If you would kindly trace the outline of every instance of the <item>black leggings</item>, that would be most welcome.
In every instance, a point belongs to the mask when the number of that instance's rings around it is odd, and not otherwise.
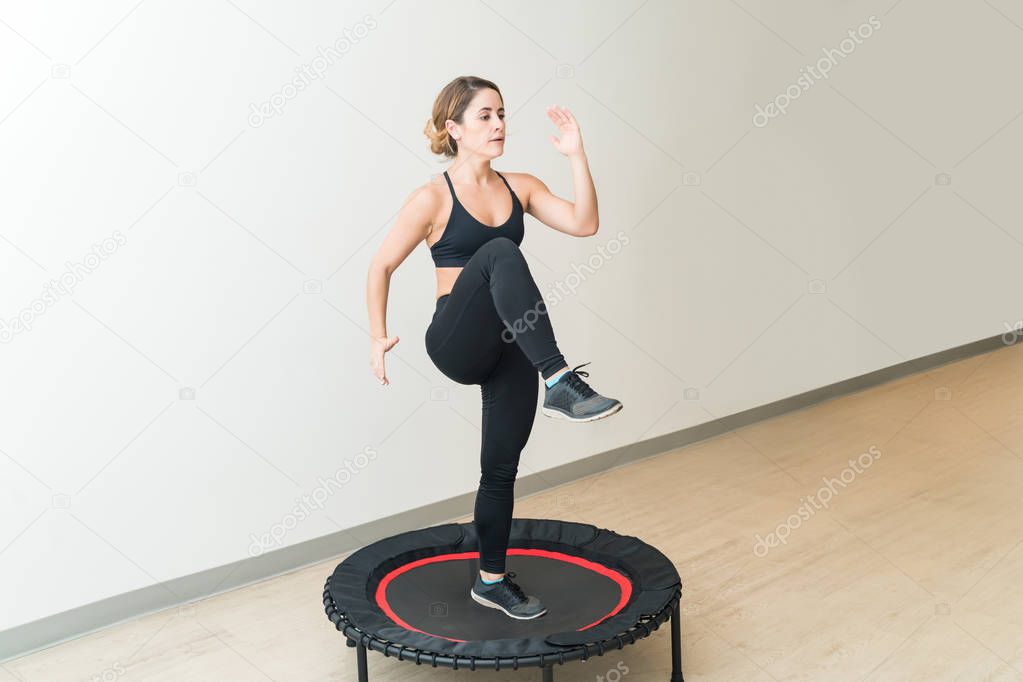
[[[440,297],[425,336],[426,351],[441,373],[461,384],[480,384],[482,397],[481,479],[475,502],[474,521],[479,540],[480,568],[487,572],[503,574],[514,501],[514,485],[520,454],[529,437],[535,417],[539,371],[545,380],[567,364],[558,348],[542,296],[515,241],[500,236],[481,245],[460,272],[450,293]]]

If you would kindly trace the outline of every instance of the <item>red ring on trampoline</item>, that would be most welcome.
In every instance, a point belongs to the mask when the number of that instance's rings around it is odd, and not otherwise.
[[[523,555],[564,561],[598,573],[610,579],[618,585],[621,597],[615,607],[605,615],[591,623],[576,630],[582,631],[595,626],[621,611],[628,602],[632,592],[631,581],[621,573],[602,564],[564,553],[539,549],[509,548],[506,555]],[[479,551],[445,554],[420,559],[398,567],[386,574],[377,587],[375,597],[377,604],[390,619],[405,629],[454,642],[463,642],[468,641],[433,634],[414,627],[398,616],[387,601],[386,592],[388,586],[393,579],[408,571],[424,565],[446,561],[475,559],[479,557]]]

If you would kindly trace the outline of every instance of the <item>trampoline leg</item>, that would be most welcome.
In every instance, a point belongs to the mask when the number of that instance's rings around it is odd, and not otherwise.
[[[553,672],[553,664],[549,664],[542,667],[542,682],[553,682],[554,677]]]
[[[683,682],[683,678],[681,664],[681,649],[680,622],[681,618],[680,609],[680,599],[676,598],[674,602],[671,618],[671,643],[672,669],[670,682]]]
[[[358,682],[368,682],[368,676],[366,652],[365,646],[361,642],[357,644],[357,658]]]

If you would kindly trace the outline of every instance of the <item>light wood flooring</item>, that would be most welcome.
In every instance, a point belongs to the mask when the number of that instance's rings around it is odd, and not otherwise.
[[[517,501],[516,516],[580,520],[642,538],[668,554],[683,575],[683,667],[687,682],[979,680],[1023,681],[1023,343],[833,400]],[[0,682],[22,681],[326,681],[355,680],[355,656],[324,615],[320,600],[323,582],[337,559],[188,606],[152,615],[2,665]],[[664,627],[650,638],[605,656],[556,668],[557,680],[667,681],[669,665],[668,629]],[[397,661],[369,652],[370,680],[538,680],[539,670],[458,672]],[[756,549],[756,537],[780,532],[786,543]],[[823,509],[825,479],[837,479],[846,476]],[[848,463],[873,449],[880,456],[861,458],[858,473]],[[814,494],[819,510],[805,499]]]

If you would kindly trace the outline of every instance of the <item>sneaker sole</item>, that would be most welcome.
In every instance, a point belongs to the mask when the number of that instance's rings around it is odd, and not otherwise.
[[[618,403],[609,409],[597,414],[584,417],[576,417],[570,416],[559,410],[542,406],[541,410],[542,414],[548,417],[561,420],[573,422],[588,422],[598,420],[613,415],[623,408],[623,403]]]
[[[478,595],[472,590],[470,590],[470,595],[473,600],[485,607],[496,609],[501,611],[511,618],[522,620],[530,620],[542,616],[547,612],[546,607],[543,611],[531,616],[522,616],[511,613],[500,605],[484,598]]]

